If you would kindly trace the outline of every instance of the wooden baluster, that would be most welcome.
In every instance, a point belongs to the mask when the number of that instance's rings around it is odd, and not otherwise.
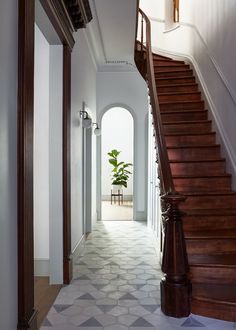
[[[173,20],[175,23],[179,22],[179,0],[173,0],[174,4],[173,2]]]
[[[181,213],[178,205],[185,200],[184,196],[176,194],[174,195],[168,194],[161,197],[163,214],[164,238],[164,243],[162,265],[162,270],[165,275],[161,282],[161,310],[167,315],[174,317],[187,317],[190,313],[190,307],[191,285],[187,275],[189,270],[187,256],[186,248],[181,219]]]
[[[143,32],[144,28],[143,30],[144,20],[142,15],[141,22],[141,53],[143,58]]]

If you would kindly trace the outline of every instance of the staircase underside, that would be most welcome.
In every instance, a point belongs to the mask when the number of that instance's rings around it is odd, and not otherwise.
[[[154,54],[153,58],[157,90],[168,153],[175,189],[187,197],[186,201],[181,205],[181,209],[184,213],[183,224],[190,270],[189,276],[192,283],[192,296],[191,311],[196,314],[232,321],[236,321],[236,194],[231,188],[231,176],[226,171],[225,159],[221,155],[220,146],[216,142],[216,134],[212,129],[212,124],[208,117],[208,112],[203,101],[190,66],[182,61],[178,61]]]

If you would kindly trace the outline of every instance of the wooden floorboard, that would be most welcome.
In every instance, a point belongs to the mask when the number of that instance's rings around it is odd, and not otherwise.
[[[37,323],[38,329],[39,329],[44,319],[49,311],[61,288],[61,285],[49,285],[49,277],[35,277],[35,284],[34,288],[35,292],[35,307],[38,311],[37,319]]]

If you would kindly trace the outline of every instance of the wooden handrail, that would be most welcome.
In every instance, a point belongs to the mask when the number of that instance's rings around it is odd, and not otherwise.
[[[179,204],[185,200],[185,196],[179,194],[175,189],[170,166],[161,117],[160,107],[159,107],[155,77],[151,44],[151,25],[149,19],[143,11],[139,8],[139,15],[141,15],[141,41],[137,41],[137,34],[136,34],[135,53],[135,62],[141,74],[147,82],[148,86],[152,111],[153,121],[156,143],[158,166],[160,179],[163,238],[164,243],[163,245],[162,264],[161,266],[164,276],[161,282],[161,307],[163,312],[167,315],[175,317],[181,317],[188,316],[190,311],[191,284],[188,278],[188,273],[189,269],[184,235],[182,223],[182,214],[179,209]],[[138,25],[139,17],[137,14],[137,27],[136,32],[138,34]],[[145,21],[146,35],[144,35],[144,23]]]
[[[164,131],[161,119],[160,109],[159,106],[156,89],[156,85],[154,72],[152,51],[151,46],[151,31],[150,22],[148,18],[144,12],[140,8],[139,11],[140,15],[141,13],[142,21],[144,20],[146,24],[146,44],[144,47],[143,42],[144,37],[143,34],[143,26],[142,24],[141,37],[141,51],[142,53],[145,46],[146,52],[146,59],[147,63],[146,68],[146,77],[148,84],[150,96],[150,100],[152,108],[153,119],[154,123],[156,141],[158,153],[158,161],[160,168],[160,172],[162,179],[162,188],[164,194],[176,194],[171,173],[171,171],[164,135]]]

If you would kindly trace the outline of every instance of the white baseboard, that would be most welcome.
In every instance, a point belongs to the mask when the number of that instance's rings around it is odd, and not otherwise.
[[[147,215],[145,211],[138,211],[134,212],[134,221],[147,221]]]
[[[84,249],[85,243],[85,235],[83,235],[72,252],[72,259],[73,265],[77,260],[78,256],[82,254]]]
[[[50,261],[49,259],[45,259],[38,258],[34,259],[34,276],[49,276],[49,271]]]

